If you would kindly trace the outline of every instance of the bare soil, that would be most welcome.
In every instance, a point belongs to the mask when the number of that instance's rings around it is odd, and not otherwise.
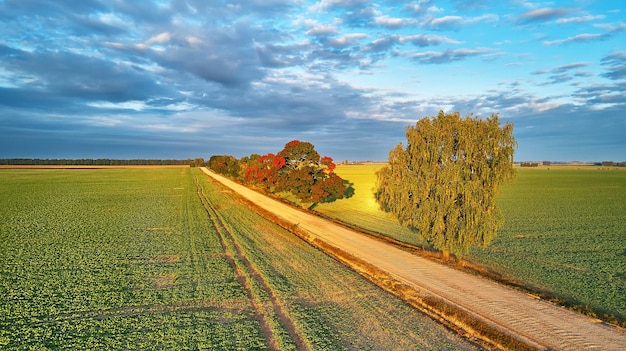
[[[423,301],[436,300],[445,304],[446,308],[453,307],[465,315],[469,315],[485,324],[534,348],[545,350],[626,350],[626,331],[606,324],[596,319],[574,312],[520,291],[502,285],[495,282],[410,253],[375,239],[282,203],[229,180],[202,167],[202,171],[263,209],[290,223],[293,229],[307,233],[311,240],[323,243],[317,247],[324,247],[354,258],[355,262],[365,262],[393,281],[389,286],[397,286],[397,290],[411,288]]]

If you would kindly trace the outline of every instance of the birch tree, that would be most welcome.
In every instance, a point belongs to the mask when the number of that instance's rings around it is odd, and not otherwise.
[[[512,135],[513,125],[508,123],[501,126],[497,114],[485,119],[474,118],[471,114],[461,119],[459,112],[445,114],[441,111],[437,117],[427,117],[419,120],[414,127],[409,125],[406,132],[407,145],[399,144],[389,152],[389,164],[377,173],[376,199],[383,210],[394,214],[402,224],[417,232],[421,238],[447,255],[451,253],[459,255],[466,253],[472,245],[487,246],[495,236],[497,229],[502,225],[503,219],[495,201],[498,188],[501,183],[514,177],[513,158],[516,142]]]

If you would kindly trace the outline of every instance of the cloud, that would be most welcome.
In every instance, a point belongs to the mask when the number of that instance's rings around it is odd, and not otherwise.
[[[421,23],[422,27],[440,31],[449,30],[459,30],[461,27],[478,23],[482,22],[489,23],[497,22],[499,20],[499,16],[494,14],[485,14],[480,16],[474,17],[448,16],[438,17],[440,18],[432,17],[428,17]]]
[[[567,8],[560,7],[558,8],[543,8],[527,11],[521,14],[517,18],[517,24],[526,24],[536,22],[543,22],[551,20],[555,18],[562,17],[572,12],[572,10]]]
[[[600,41],[609,39],[618,33],[626,30],[626,23],[621,22],[617,25],[609,24],[599,24],[594,26],[607,30],[607,33],[597,34],[592,34],[586,33],[580,34],[563,39],[550,41],[544,41],[544,45],[550,46],[557,45],[567,44],[572,43],[579,42]]]
[[[544,41],[543,44],[547,46],[552,46],[566,44],[581,42],[599,41],[608,39],[611,35],[607,33],[605,34],[593,34],[585,33],[563,39],[548,41]]]
[[[434,51],[418,53],[410,55],[412,59],[421,63],[430,64],[440,64],[463,60],[470,57],[482,55],[490,51],[490,49],[482,48],[476,49],[449,49],[439,52],[434,52]]]
[[[35,51],[31,52],[15,49],[6,50],[2,60],[6,70],[7,69],[17,75],[29,76],[28,83],[22,84],[22,88],[43,92],[51,95],[72,97],[76,99],[95,100],[100,100],[116,102],[145,99],[150,97],[154,94],[165,93],[168,89],[160,86],[147,76],[142,68],[128,63],[116,63],[98,58],[68,52],[48,51]]]
[[[460,42],[444,36],[425,34],[418,34],[416,35],[391,35],[379,38],[373,41],[362,50],[365,52],[384,52],[390,50],[399,44],[408,43],[420,47],[435,46],[443,44],[460,44]]]
[[[578,63],[573,63],[556,67],[552,69],[553,74],[554,73],[560,73],[575,69],[589,66],[592,63],[588,62],[576,62]]]
[[[420,0],[418,1],[414,1],[407,4],[403,7],[403,10],[407,11],[415,15],[422,15],[428,12],[438,12],[441,10],[433,5],[434,1],[432,0]]]
[[[382,27],[392,28],[393,29],[416,25],[418,23],[417,20],[410,18],[404,18],[390,17],[386,15],[384,16],[374,17],[374,23]]]
[[[606,16],[602,15],[584,15],[586,16],[581,16],[566,18],[562,18],[557,20],[556,23],[561,24],[581,23],[588,22],[596,20],[600,20],[606,18]]]
[[[409,42],[416,46],[423,47],[435,45],[446,44],[460,44],[460,42],[449,38],[444,36],[433,35],[423,34],[418,34],[416,35],[403,36],[399,37],[399,42]]]
[[[357,10],[352,10],[344,13],[341,19],[342,23],[348,26],[352,27],[356,27],[365,28],[371,26],[375,24],[375,18],[382,15],[375,7],[369,6],[370,7],[360,8]]]
[[[564,83],[573,80],[573,77],[567,74],[561,73],[560,74],[556,74],[549,76],[550,80],[544,83],[538,85],[543,86],[552,85]]]
[[[614,80],[626,79],[626,52],[623,51],[619,52],[615,52],[606,56],[601,59],[602,65],[609,71],[601,75],[605,77]]]
[[[370,2],[366,0],[321,0],[309,8],[310,11],[321,11],[338,8],[351,9],[358,8]]]

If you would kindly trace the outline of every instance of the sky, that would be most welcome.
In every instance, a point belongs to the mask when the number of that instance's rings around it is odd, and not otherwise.
[[[54,0],[0,0],[0,158],[53,158],[182,159],[224,154],[238,157],[279,151],[292,139],[312,142],[319,153],[341,161],[385,161],[394,145],[406,141],[405,128],[442,110],[482,118],[497,114],[502,123],[513,123],[517,142],[516,161],[626,161],[626,10],[621,1],[429,0],[400,1],[326,0],[317,1],[255,0],[226,1],[184,0]]]

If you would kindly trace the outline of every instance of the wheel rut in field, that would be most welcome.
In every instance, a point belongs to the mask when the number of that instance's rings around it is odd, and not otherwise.
[[[271,304],[271,309],[281,325],[287,332],[294,343],[297,349],[302,351],[310,349],[293,321],[289,316],[284,307],[265,279],[254,265],[247,257],[232,232],[227,223],[219,213],[217,206],[211,203],[208,199],[199,181],[195,178],[195,183],[198,195],[213,227],[215,228],[219,236],[220,243],[224,252],[226,258],[234,270],[240,283],[245,289],[255,311],[255,316],[259,323],[264,337],[270,350],[280,350],[280,346],[268,319],[270,317],[263,307],[263,304],[260,298],[255,292],[252,285],[256,283],[260,288],[268,297]]]

